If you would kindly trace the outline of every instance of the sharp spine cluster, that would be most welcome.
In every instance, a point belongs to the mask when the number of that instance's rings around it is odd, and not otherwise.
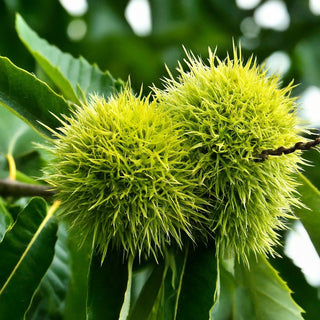
[[[165,90],[154,89],[159,102],[170,114],[183,131],[189,144],[189,158],[203,195],[210,204],[209,227],[215,239],[218,254],[224,256],[232,256],[245,262],[250,254],[274,254],[274,247],[278,242],[278,230],[285,228],[286,218],[293,218],[292,207],[300,204],[295,193],[296,183],[293,176],[302,160],[298,152],[271,159],[262,163],[255,163],[256,155],[267,149],[274,149],[284,145],[291,145],[301,141],[299,123],[296,113],[295,99],[290,97],[293,84],[281,89],[278,76],[267,76],[267,71],[257,65],[252,57],[244,64],[241,55],[241,51],[234,48],[232,60],[229,56],[222,62],[209,50],[209,65],[205,65],[202,60],[188,53],[185,62],[190,70],[186,71],[179,64],[177,80],[171,76],[164,81]]]
[[[154,88],[154,100],[133,96],[128,84],[123,91],[106,100],[102,97],[93,96],[90,103],[76,108],[72,115],[61,119],[62,127],[55,131],[57,139],[48,148],[55,157],[45,170],[47,181],[53,186],[64,205],[64,216],[85,235],[94,234],[96,244],[104,257],[110,244],[123,250],[126,254],[152,255],[156,258],[169,245],[183,246],[183,237],[195,242],[214,238],[219,255],[232,256],[245,262],[250,254],[274,254],[274,245],[278,243],[278,230],[285,228],[286,218],[293,218],[292,207],[300,204],[295,194],[296,183],[292,175],[298,168],[301,159],[299,154],[293,153],[260,163],[256,162],[257,155],[280,146],[296,144],[300,140],[295,100],[290,97],[292,83],[281,90],[277,76],[270,76],[251,58],[247,63],[243,63],[240,50],[234,48],[233,57],[221,61],[209,49],[209,66],[191,54],[187,54],[188,72],[179,64],[179,77],[175,80],[169,71],[169,78],[164,80],[165,90]]]
[[[187,159],[187,151],[183,148],[185,137],[168,116],[167,112],[161,111],[155,102],[149,103],[149,98],[134,97],[128,85],[124,90],[107,101],[103,97],[94,96],[89,104],[76,108],[71,117],[66,117],[60,122],[64,125],[55,134],[57,138],[49,149],[55,156],[45,171],[46,179],[58,192],[58,196],[64,204],[63,216],[74,226],[81,230],[85,235],[94,234],[95,242],[102,255],[106,254],[109,244],[123,249],[126,254],[153,255],[157,257],[166,245],[175,244],[181,247],[183,234],[194,240],[194,231],[206,221],[204,206],[205,201],[193,192],[197,181],[188,174],[192,169]]]

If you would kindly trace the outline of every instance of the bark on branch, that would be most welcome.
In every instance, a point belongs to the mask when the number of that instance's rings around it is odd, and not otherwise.
[[[39,185],[24,183],[8,178],[4,179],[0,179],[0,196],[6,197],[8,196],[23,197],[40,196],[46,198],[51,198],[55,193],[49,186]],[[311,149],[320,144],[320,136],[314,140],[305,143],[303,142],[298,142],[293,146],[289,148],[281,147],[275,150],[271,149],[265,150],[260,154],[257,155],[254,161],[257,162],[263,162],[268,159],[269,156],[280,156],[284,154],[289,154],[294,152],[297,150],[307,150]]]
[[[40,196],[45,198],[49,198],[53,196],[55,193],[49,186],[39,185],[24,183],[10,179],[11,178],[8,178],[4,179],[0,179],[0,196],[6,197],[8,196],[23,197]]]
[[[262,153],[256,156],[255,162],[264,162],[270,155],[273,156],[280,156],[284,154],[289,154],[294,152],[297,150],[309,150],[320,144],[320,137],[319,137],[314,140],[305,143],[303,142],[298,142],[293,146],[289,148],[281,147],[275,150],[271,149],[264,150]]]

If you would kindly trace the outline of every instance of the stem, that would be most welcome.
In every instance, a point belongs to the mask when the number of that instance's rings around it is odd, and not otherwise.
[[[45,198],[49,198],[53,196],[55,193],[49,186],[40,185],[24,183],[10,179],[11,178],[7,178],[5,179],[0,179],[0,196],[6,197],[9,196],[23,197],[26,196],[26,197],[33,196],[40,196]]]
[[[14,159],[12,155],[10,154],[12,153],[8,153],[6,156],[8,161],[9,169],[9,178],[12,180],[16,180],[16,167]]]
[[[258,162],[263,162],[268,159],[269,154],[270,155],[275,156],[280,156],[284,154],[289,154],[294,152],[297,150],[309,150],[320,144],[320,137],[319,137],[314,140],[305,143],[303,142],[298,142],[293,146],[289,148],[281,147],[277,149],[273,150],[273,149],[264,150],[261,154],[257,155],[257,158],[253,161]]]

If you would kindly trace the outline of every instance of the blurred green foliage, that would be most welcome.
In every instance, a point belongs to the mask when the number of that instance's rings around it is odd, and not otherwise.
[[[117,78],[127,79],[129,74],[133,87],[138,91],[143,83],[145,94],[151,84],[160,85],[160,78],[166,75],[164,63],[171,68],[177,66],[177,61],[184,58],[183,46],[206,58],[208,45],[213,48],[218,47],[218,55],[223,58],[232,46],[232,39],[237,43],[242,42],[244,56],[255,54],[261,64],[271,53],[280,50],[287,53],[291,60],[291,67],[284,77],[285,84],[294,78],[296,83],[301,83],[297,90],[297,95],[308,85],[320,85],[320,67],[318,63],[320,54],[320,17],[313,14],[309,8],[309,0],[283,0],[290,16],[290,27],[284,31],[259,28],[256,37],[251,38],[247,36],[243,23],[245,18],[252,18],[256,9],[244,10],[238,7],[235,0],[149,0],[152,22],[151,34],[142,37],[135,34],[124,16],[129,0],[88,0],[88,9],[82,17],[72,17],[57,0],[28,0],[2,0],[0,4],[0,26],[5,32],[0,32],[0,54],[8,57],[16,64],[30,71],[35,71],[34,61],[19,41],[14,28],[14,14],[18,11],[39,35],[66,52],[70,52],[75,56],[83,55],[91,63],[95,62],[104,70],[108,69]],[[67,36],[68,23],[80,18],[86,23],[87,31],[82,40],[74,41]],[[251,26],[255,28],[255,20],[250,20]],[[261,1],[260,5],[269,1]]]

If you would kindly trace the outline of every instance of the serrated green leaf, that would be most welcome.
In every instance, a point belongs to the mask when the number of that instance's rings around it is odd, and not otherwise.
[[[277,272],[268,262],[265,257],[251,257],[249,262],[250,264],[250,270],[246,265],[240,264],[236,264],[235,269],[235,280],[236,284],[234,292],[234,302],[233,319],[238,320],[242,319],[251,320],[301,320],[304,318],[300,315],[303,311],[294,301],[291,296],[291,292],[287,285],[280,277]]]
[[[16,27],[19,37],[33,56],[50,78],[61,91],[64,96],[65,97],[75,103],[79,104],[83,93],[87,96],[93,93],[96,93],[100,95],[108,96],[114,91],[117,84],[109,72],[103,72],[95,65],[90,65],[85,59],[81,57],[77,59],[71,56],[70,54],[61,52],[58,48],[50,44],[45,40],[39,37],[25,22],[20,15],[17,15],[16,20]]]
[[[0,255],[1,259],[0,270],[0,310],[1,320],[23,319],[34,294],[51,263],[54,255],[54,248],[56,240],[57,225],[54,218],[52,218],[53,210],[47,210],[45,201],[40,198],[33,198],[18,216],[17,220],[12,229],[5,234],[5,238],[0,244]]]
[[[181,290],[177,313],[177,319],[186,320],[190,319],[205,320],[209,320],[210,311],[213,307],[217,281],[217,260],[215,256],[215,252],[212,248],[198,247],[189,252],[182,281],[182,285]]]
[[[68,290],[70,278],[70,255],[67,244],[68,238],[68,232],[64,223],[60,223],[58,231],[58,239],[55,246],[55,254],[52,263],[45,276],[42,280],[39,288],[32,302],[32,304],[28,311],[26,318],[28,320],[38,320],[64,318],[65,300]]]
[[[300,184],[297,189],[301,196],[301,202],[307,207],[300,207],[295,209],[295,213],[300,219],[307,231],[319,255],[320,255],[320,201],[320,193],[318,189],[303,175],[300,172],[298,175],[298,181]],[[306,209],[309,208],[310,210]]]
[[[305,310],[304,318],[308,320],[318,320],[319,316],[320,304],[319,289],[315,287],[310,285],[306,280],[305,276],[300,268],[296,266],[290,258],[286,257],[284,253],[281,253],[282,256],[271,259],[270,262],[276,269],[280,274],[283,279],[287,282],[289,287],[293,290],[293,297],[298,304]]]
[[[52,128],[58,128],[61,124],[50,112],[58,115],[62,113],[68,113],[69,107],[68,103],[63,98],[52,91],[46,84],[35,77],[35,76],[16,66],[8,59],[4,57],[0,57],[0,104],[2,104],[19,117],[34,129],[45,136],[51,137],[52,133],[39,123],[39,121]]]
[[[128,281],[128,268],[127,263],[124,262],[122,253],[117,252],[113,252],[109,251],[102,265],[101,264],[101,255],[93,255],[90,268],[89,287],[87,309],[87,320],[114,320],[119,318],[121,309],[123,304]]]

